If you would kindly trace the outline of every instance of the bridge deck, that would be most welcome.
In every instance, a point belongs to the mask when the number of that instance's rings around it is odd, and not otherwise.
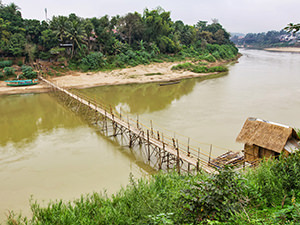
[[[168,145],[162,141],[152,137],[150,137],[143,132],[138,127],[130,126],[130,124],[123,120],[117,117],[98,106],[64,89],[42,77],[39,78],[49,85],[58,90],[62,92],[83,104],[87,106],[93,110],[96,111],[110,120],[116,123],[120,126],[123,127],[134,134],[138,137],[143,139],[145,143],[149,143],[154,146],[171,154],[176,157],[178,157],[185,162],[195,167],[199,166],[199,168],[209,173],[213,173],[217,171],[208,165],[208,161],[201,159],[193,157],[192,155],[188,156],[185,152],[180,152],[176,147]]]

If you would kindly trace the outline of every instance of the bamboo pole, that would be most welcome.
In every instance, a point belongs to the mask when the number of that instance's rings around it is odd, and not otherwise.
[[[147,130],[147,141],[148,147],[147,145],[148,149],[148,160],[150,163],[150,142],[149,138],[150,134],[149,135],[149,130]]]

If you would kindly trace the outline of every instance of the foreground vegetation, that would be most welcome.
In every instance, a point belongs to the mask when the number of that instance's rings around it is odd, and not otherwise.
[[[67,16],[54,16],[51,20],[43,21],[32,19],[23,19],[20,9],[13,3],[6,5],[0,2],[0,55],[4,61],[0,61],[1,72],[0,78],[5,79],[13,74],[12,63],[19,66],[41,60],[54,62],[51,68],[46,68],[49,75],[53,75],[52,69],[62,73],[65,68],[84,71],[93,70],[103,70],[156,62],[180,60],[191,58],[213,60],[231,59],[237,56],[238,50],[229,39],[229,33],[216,21],[210,24],[205,21],[200,21],[195,25],[188,25],[179,20],[171,21],[170,13],[159,7],[153,10],[145,9],[142,15],[136,12],[130,13],[124,16],[117,15],[110,18],[106,15],[100,18],[81,18],[74,14]]]
[[[97,193],[82,197],[76,201],[64,203],[60,201],[50,203],[46,208],[33,201],[31,207],[33,214],[32,218],[25,218],[11,214],[8,220],[8,224],[300,224],[300,151],[288,157],[281,156],[278,160],[263,161],[260,167],[242,172],[235,172],[230,168],[225,168],[219,171],[219,174],[213,175],[201,173],[194,176],[180,175],[176,173],[158,174],[149,179],[145,178],[136,181],[130,176],[130,185],[110,197]]]

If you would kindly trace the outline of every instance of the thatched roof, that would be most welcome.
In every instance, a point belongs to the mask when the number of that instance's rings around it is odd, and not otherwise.
[[[292,138],[299,140],[299,138],[296,132],[293,128],[283,125],[250,117],[246,121],[236,140],[237,142],[246,143],[250,145],[256,145],[280,153],[283,149],[289,139]]]

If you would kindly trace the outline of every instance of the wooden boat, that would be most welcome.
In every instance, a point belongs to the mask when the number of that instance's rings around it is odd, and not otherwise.
[[[30,79],[28,80],[13,80],[5,81],[7,86],[14,86],[12,87],[21,86],[25,86],[34,85],[38,84],[38,79]]]
[[[163,86],[176,84],[180,83],[180,80],[176,80],[176,81],[165,82],[163,83],[159,83],[159,86]]]

